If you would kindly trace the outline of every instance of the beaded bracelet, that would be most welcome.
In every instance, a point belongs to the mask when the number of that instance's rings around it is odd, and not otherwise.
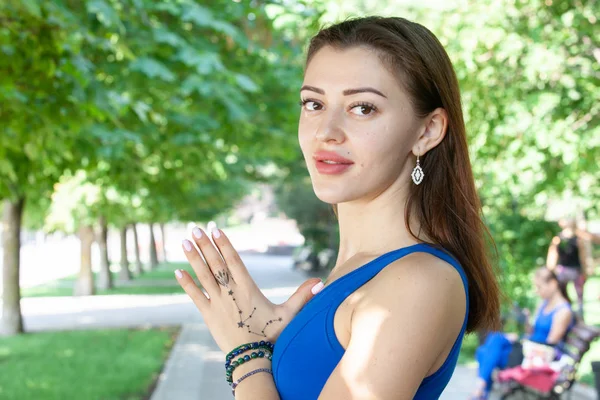
[[[240,365],[244,364],[244,363],[253,360],[251,359],[264,358],[271,360],[273,355],[268,351],[261,351],[256,352],[252,352],[251,355],[246,355],[231,363],[231,365],[226,365],[226,374],[225,372],[227,382],[231,385],[233,381],[232,375],[234,370]]]
[[[267,341],[261,341],[259,342],[253,342],[241,345],[237,347],[227,354],[226,361],[230,360],[234,357],[249,350],[257,349],[259,348],[263,348],[268,350],[273,351],[274,346],[271,342]]]
[[[239,378],[236,382],[232,384],[232,394],[235,398],[235,391],[237,386],[245,379],[257,373],[264,372],[268,373],[272,375],[273,373],[271,369],[265,368],[259,368],[248,373]]]

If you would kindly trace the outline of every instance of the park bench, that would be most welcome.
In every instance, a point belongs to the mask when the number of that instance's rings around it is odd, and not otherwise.
[[[586,325],[579,321],[576,326],[571,329],[566,338],[563,353],[570,358],[572,362],[562,367],[557,377],[553,379],[552,388],[546,392],[541,392],[529,386],[524,382],[520,382],[514,379],[502,383],[503,394],[500,399],[550,399],[555,400],[560,399],[563,394],[567,394],[571,395],[571,390],[576,378],[576,373],[582,358],[589,349],[592,342],[600,336],[600,328]]]

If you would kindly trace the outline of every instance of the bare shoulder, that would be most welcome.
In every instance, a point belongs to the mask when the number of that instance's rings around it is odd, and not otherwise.
[[[466,308],[466,295],[460,274],[453,266],[434,256],[424,253],[414,253],[388,265],[374,278],[362,287],[351,316],[350,341],[346,352],[338,368],[338,374],[334,374],[327,386],[333,394],[344,382],[368,382],[370,388],[376,388],[378,398],[412,398],[423,379],[437,371],[445,362],[463,326]],[[404,377],[399,381],[398,376]]]
[[[455,299],[466,299],[465,291],[462,279],[456,268],[447,262],[428,253],[419,252],[408,255],[389,264],[373,279],[368,289],[371,294],[378,296],[397,296],[399,291],[411,293],[416,301],[423,300],[422,297],[443,299],[449,296]]]
[[[453,344],[463,325],[466,311],[466,292],[461,276],[455,267],[445,261],[427,253],[414,253],[393,262],[386,267],[364,287],[363,295],[354,308],[352,321],[372,320],[375,313],[384,316],[388,329],[401,329],[406,330],[406,326],[411,326],[416,334],[422,334],[424,347],[433,341],[437,344],[428,348],[435,354],[445,353]]]
[[[573,312],[571,308],[569,307],[563,307],[556,311],[554,315],[553,320],[559,320],[564,321],[570,323],[573,318]]]

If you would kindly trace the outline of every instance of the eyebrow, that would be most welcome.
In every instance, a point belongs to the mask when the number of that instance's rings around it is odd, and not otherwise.
[[[388,98],[384,94],[376,89],[369,87],[361,87],[363,88],[347,89],[342,92],[345,96],[368,92],[376,94],[385,98]],[[303,85],[300,91],[306,90],[315,92],[324,95],[325,91],[322,89],[307,85]]]

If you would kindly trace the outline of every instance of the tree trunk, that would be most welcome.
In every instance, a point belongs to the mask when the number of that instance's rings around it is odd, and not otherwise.
[[[143,274],[143,266],[141,261],[139,243],[139,239],[137,229],[137,224],[133,222],[132,227],[132,228],[134,236],[135,258],[136,258],[135,263],[135,272],[138,276]]]
[[[165,231],[165,225],[164,223],[160,223],[161,239],[162,263],[167,263],[166,240]]]
[[[93,295],[95,291],[92,267],[92,245],[95,238],[93,227],[88,225],[84,225],[79,230],[79,236],[81,243],[81,261],[79,274],[74,287],[74,296],[82,296]]]
[[[102,216],[99,220],[99,231],[97,237],[100,253],[101,261],[98,286],[100,289],[107,290],[113,288],[113,283],[112,276],[110,272],[110,263],[108,253],[107,239],[108,235],[108,230],[106,218]]]
[[[151,223],[149,224],[150,232],[150,249],[149,247],[150,255],[150,270],[154,270],[158,265],[158,261],[155,237],[153,231],[153,224]]]
[[[131,274],[129,268],[129,263],[127,253],[127,224],[121,228],[120,233],[120,241],[121,255],[120,264],[119,281],[131,281]]]
[[[17,201],[4,200],[2,244],[3,248],[3,293],[2,318],[0,321],[0,336],[9,336],[23,333],[23,324],[20,305],[20,289],[19,278],[20,256],[20,235],[23,211],[25,199],[20,197]]]

